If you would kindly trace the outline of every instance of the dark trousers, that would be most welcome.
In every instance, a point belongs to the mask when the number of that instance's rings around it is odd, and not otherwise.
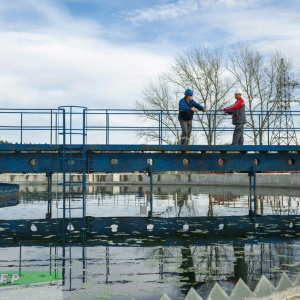
[[[243,145],[244,141],[243,132],[244,134],[244,124],[236,124],[235,127],[235,129],[233,134],[232,145]]]
[[[189,143],[191,133],[192,129],[192,120],[189,121],[179,120],[182,129],[181,138],[181,145],[188,145]]]

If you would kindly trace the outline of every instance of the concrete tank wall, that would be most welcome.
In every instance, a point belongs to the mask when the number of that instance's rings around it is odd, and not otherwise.
[[[249,177],[247,173],[228,173],[224,174],[153,174],[153,183],[156,185],[194,185],[235,186],[249,186]],[[87,183],[94,184],[103,184],[107,185],[111,184],[116,185],[120,184],[135,185],[148,185],[150,182],[150,177],[146,174],[122,173],[110,174],[94,173],[87,175]],[[300,173],[257,173],[257,186],[268,187],[287,187],[300,188]],[[0,174],[0,182],[22,184],[47,184],[47,179],[45,174],[14,174]],[[62,174],[52,174],[52,181],[54,184],[62,182]],[[72,176],[72,181],[80,181],[82,176],[77,174]]]

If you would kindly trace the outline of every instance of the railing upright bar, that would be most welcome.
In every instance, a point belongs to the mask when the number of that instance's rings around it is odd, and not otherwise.
[[[177,110],[166,111],[162,110],[153,110],[143,111],[120,109],[95,109],[86,111],[85,126],[86,133],[101,133],[97,136],[102,140],[92,139],[92,143],[99,143],[109,145],[116,140],[116,133],[120,134],[124,132],[131,134],[139,133],[143,144],[143,138],[150,132],[156,133],[156,140],[151,142],[161,146],[162,145],[169,130],[178,134],[180,130],[176,118]],[[8,143],[43,143],[51,145],[61,143],[60,137],[61,124],[60,115],[63,111],[52,109],[0,109],[2,120],[0,127],[1,138],[4,142],[8,132],[13,132],[9,137]],[[245,127],[245,134],[251,137],[259,145],[267,145],[274,144],[273,137],[274,133],[278,132],[278,144],[297,144],[294,139],[292,143],[285,134],[294,132],[298,140],[300,136],[300,128],[297,122],[299,111],[292,111],[292,116],[295,122],[289,123],[290,118],[282,116],[282,124],[274,127],[274,118],[278,115],[276,111],[269,112],[263,111],[252,112],[255,119],[255,125]],[[230,115],[224,119],[222,124],[218,124],[220,118],[222,113],[217,110],[212,110],[203,116],[205,125],[199,123],[195,121],[193,124],[193,132],[198,133],[201,139],[199,143],[208,143],[211,145],[215,145],[221,142],[225,144],[230,140],[234,127],[230,121]],[[83,125],[78,122],[77,113],[71,110],[65,114],[66,122],[70,125],[65,134],[73,135],[78,134],[77,130]],[[149,118],[144,118],[145,122],[135,122],[134,117],[144,115],[148,114]],[[99,116],[102,118],[101,125],[91,123]],[[167,117],[172,118],[169,127],[165,122]],[[77,140],[74,135],[73,140],[69,140],[65,142],[71,144]],[[136,139],[132,139],[132,142],[127,139],[124,143],[136,143]],[[202,133],[204,130],[207,135],[207,141]],[[68,119],[70,114],[77,115],[73,118]],[[116,143],[123,143],[120,138]],[[89,140],[86,135],[86,145]],[[91,113],[91,117],[87,115]],[[248,117],[250,112],[247,112]]]
[[[259,135],[259,144],[262,145],[262,131],[263,133],[262,128],[262,122],[261,115],[258,115],[258,124],[260,124],[258,133]]]
[[[268,123],[267,127],[268,139],[267,144],[270,145],[270,125],[269,120],[269,116],[268,114],[268,118],[267,121]]]
[[[213,124],[214,124],[213,128],[215,129],[213,129],[214,133],[213,131],[214,140],[213,145],[216,145],[216,126],[217,122],[216,115],[217,117],[217,112],[218,111],[214,110],[214,115]]]
[[[52,120],[53,116],[53,111],[51,108],[50,113],[50,145],[52,145],[52,137],[53,123],[53,118]]]
[[[106,145],[110,144],[109,143],[109,113],[107,109],[106,111]]]
[[[82,164],[83,164],[82,173],[82,189],[83,189],[82,193],[83,195],[82,200],[82,204],[83,208],[82,215],[83,221],[82,228],[84,228],[83,232],[84,238],[85,239],[86,232],[85,232],[86,212],[86,174],[88,166],[87,165],[87,161],[86,142],[86,135],[87,137],[86,128],[86,109],[84,109],[83,112],[83,138],[82,136],[83,149],[82,153],[83,157]]]
[[[159,116],[159,145],[162,145],[162,125],[163,127],[162,120],[162,111],[161,109]]]
[[[208,130],[209,142],[213,142],[210,140],[212,139],[212,135],[211,122],[211,115],[207,115],[208,125]]]
[[[20,143],[23,144],[23,114],[22,111],[20,117],[21,115],[21,121],[20,119],[21,124],[19,125],[21,125],[20,136]]]
[[[60,113],[56,113],[55,116],[55,122],[56,126],[55,131],[55,143],[58,144],[59,142],[59,116],[58,114]]]

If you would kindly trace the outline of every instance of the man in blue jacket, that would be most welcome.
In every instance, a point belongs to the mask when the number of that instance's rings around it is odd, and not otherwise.
[[[192,127],[192,122],[194,114],[197,110],[200,110],[207,113],[207,109],[199,104],[193,100],[193,92],[190,88],[185,91],[185,97],[180,100],[179,103],[179,113],[178,118],[182,129],[181,140],[181,144],[184,145],[188,145],[189,143]]]

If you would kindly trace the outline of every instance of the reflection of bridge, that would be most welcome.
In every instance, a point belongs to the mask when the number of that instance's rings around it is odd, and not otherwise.
[[[232,243],[212,242],[207,241],[202,243],[183,242],[184,247],[177,243],[173,246],[167,246],[160,243],[158,247],[154,244],[142,248],[130,247],[126,244],[120,243],[108,246],[102,246],[95,243],[87,246],[87,256],[82,258],[83,248],[75,244],[67,243],[71,256],[67,258],[62,256],[63,248],[55,243],[49,243],[35,248],[20,244],[15,252],[10,246],[5,245],[0,248],[1,253],[10,253],[1,258],[1,272],[14,271],[22,278],[28,271],[35,272],[37,276],[31,278],[32,285],[22,286],[18,289],[4,291],[0,286],[0,297],[7,299],[29,299],[27,287],[34,296],[39,295],[39,299],[53,299],[54,295],[45,284],[41,292],[34,280],[38,279],[44,281],[50,277],[53,282],[49,285],[55,287],[53,291],[57,291],[61,282],[61,271],[63,264],[69,270],[66,274],[67,280],[62,288],[64,292],[63,296],[69,299],[76,299],[79,293],[84,293],[84,299],[95,299],[91,295],[100,294],[104,286],[110,287],[114,292],[130,290],[134,293],[129,299],[143,299],[149,296],[150,286],[152,299],[160,299],[164,291],[172,296],[171,289],[176,289],[183,299],[188,292],[193,295],[184,299],[242,299],[246,296],[256,298],[269,296],[276,292],[286,292],[297,287],[299,292],[300,277],[298,261],[299,253],[297,244],[293,247],[286,241],[278,243],[270,243],[266,240],[259,244],[256,240],[250,241],[236,240]],[[136,288],[136,284],[146,277],[146,281],[151,275],[151,281],[145,282],[148,288],[143,293]],[[164,282],[176,282],[176,285],[165,290]],[[273,274],[268,279],[262,274]],[[279,271],[283,265],[285,272]],[[86,268],[82,267],[84,260]],[[283,296],[279,299],[288,299]],[[4,289],[8,288],[7,284]]]
[[[219,242],[223,239],[228,242],[232,238],[260,239],[267,238],[283,238],[295,236],[299,231],[300,215],[272,215],[270,216],[258,216],[254,217],[242,216],[194,217],[170,217],[166,218],[156,217],[149,218],[137,217],[88,217],[85,219],[86,237],[86,245],[107,245],[111,243],[120,243],[123,245],[144,246],[165,244],[163,245],[178,245],[187,243],[202,244],[206,243]],[[25,220],[1,221],[1,238],[2,242],[8,244],[22,242],[28,244],[46,244],[50,242],[57,243],[62,243],[64,235],[62,231],[64,219],[53,219],[49,220],[41,219],[32,220],[24,219]],[[73,218],[68,220],[66,225],[68,234],[72,237],[70,243],[80,243],[82,240],[82,218]]]

